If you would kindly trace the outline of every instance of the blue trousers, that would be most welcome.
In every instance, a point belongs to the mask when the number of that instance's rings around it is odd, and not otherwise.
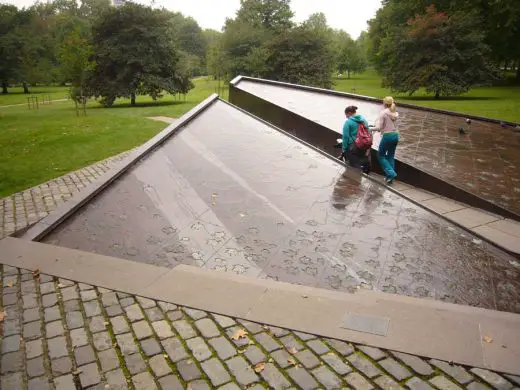
[[[397,175],[395,171],[395,153],[397,145],[399,141],[399,134],[395,132],[384,134],[379,145],[378,153],[380,164],[385,174],[386,178],[390,179],[394,179]]]

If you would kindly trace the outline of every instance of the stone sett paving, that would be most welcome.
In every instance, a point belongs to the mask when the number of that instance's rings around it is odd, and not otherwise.
[[[67,174],[29,189],[13,194],[0,200],[0,238],[7,236],[36,222],[46,216],[60,204],[68,200],[76,193],[82,190],[109,170],[114,164],[128,155],[130,151],[127,151],[73,172]]]
[[[487,388],[510,389],[520,386],[520,377],[499,374],[482,369],[458,366],[444,362],[340,341],[245,321],[113,291],[41,274],[37,278],[33,272],[1,265],[1,312],[5,312],[5,318],[0,323],[1,349],[0,372],[0,388],[5,390],[16,389],[42,390],[95,389],[219,389],[339,389],[343,388],[366,389],[380,388],[385,389],[483,389]]]

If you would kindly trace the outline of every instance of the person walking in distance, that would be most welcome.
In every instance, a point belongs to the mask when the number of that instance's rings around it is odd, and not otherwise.
[[[380,113],[373,130],[380,131],[381,133],[381,140],[379,146],[378,155],[381,167],[383,169],[385,176],[385,181],[390,185],[397,176],[395,169],[395,153],[399,140],[399,133],[396,124],[398,118],[398,114],[396,111],[396,106],[393,98],[389,96],[383,99],[383,109]]]
[[[357,106],[348,106],[345,110],[345,114],[347,119],[344,124],[343,129],[342,146],[344,155],[347,157],[350,166],[355,167],[360,167],[364,173],[369,174],[370,172],[370,166],[369,155],[372,144],[372,137],[370,132],[368,123],[362,115],[356,114],[357,110]]]

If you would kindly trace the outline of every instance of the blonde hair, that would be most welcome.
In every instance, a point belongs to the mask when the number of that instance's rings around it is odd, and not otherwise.
[[[389,96],[388,96],[383,99],[383,105],[388,108],[389,108],[392,113],[395,113],[396,111],[396,106],[393,97]]]

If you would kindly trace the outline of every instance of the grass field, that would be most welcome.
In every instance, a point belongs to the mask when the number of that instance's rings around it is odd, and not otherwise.
[[[0,95],[0,196],[4,196],[38,184],[142,144],[165,127],[164,123],[153,121],[146,117],[158,116],[179,117],[216,90],[217,82],[203,78],[194,79],[195,87],[185,99],[177,100],[168,95],[155,103],[149,97],[139,96],[135,107],[130,106],[129,101],[121,99],[110,109],[105,109],[93,100],[89,102],[86,117],[77,117],[72,101],[56,101],[49,105],[40,106],[40,110],[28,110],[26,96],[20,90],[13,87],[8,95]],[[397,102],[404,102],[516,122],[520,122],[520,87],[506,86],[498,87],[476,88],[463,96],[436,100],[422,93],[412,96],[396,96]],[[382,98],[391,92],[381,87],[380,79],[373,71],[359,75],[355,75],[350,79],[337,79],[334,89]],[[52,100],[64,99],[67,95],[68,87],[35,87],[30,89],[33,95],[49,94]],[[222,97],[227,98],[227,85]]]
[[[395,100],[413,104],[440,109],[450,110],[464,114],[470,114],[502,120],[520,123],[520,86],[494,86],[492,87],[485,87],[475,88],[465,94],[455,97],[435,99],[430,95],[426,95],[424,90],[418,92],[412,96],[394,94]],[[368,71],[362,74],[352,76],[351,79],[336,79],[334,87],[336,90],[381,98],[392,94],[388,89],[381,87],[381,78],[373,71]]]
[[[0,105],[27,104],[27,97],[32,96],[38,97],[41,103],[42,98],[54,100],[66,99],[68,95],[68,87],[51,86],[45,87],[37,86],[39,87],[29,87],[30,94],[23,94],[23,87],[14,87],[8,89],[9,93],[5,95],[0,93]]]
[[[216,82],[198,78],[195,82],[196,87],[183,99],[177,101],[171,96],[166,96],[158,102],[153,102],[150,98],[142,96],[137,97],[137,106],[131,107],[128,100],[118,100],[113,108],[105,109],[95,101],[89,102],[86,117],[77,117],[72,101],[54,102],[50,105],[40,106],[40,110],[29,110],[27,106],[0,107],[0,196],[4,196],[38,184],[71,171],[140,145],[164,128],[166,124],[148,119],[145,117],[159,116],[179,117],[215,91]],[[2,96],[4,105],[17,104],[20,94]],[[67,88],[53,88],[55,95],[65,97]]]

